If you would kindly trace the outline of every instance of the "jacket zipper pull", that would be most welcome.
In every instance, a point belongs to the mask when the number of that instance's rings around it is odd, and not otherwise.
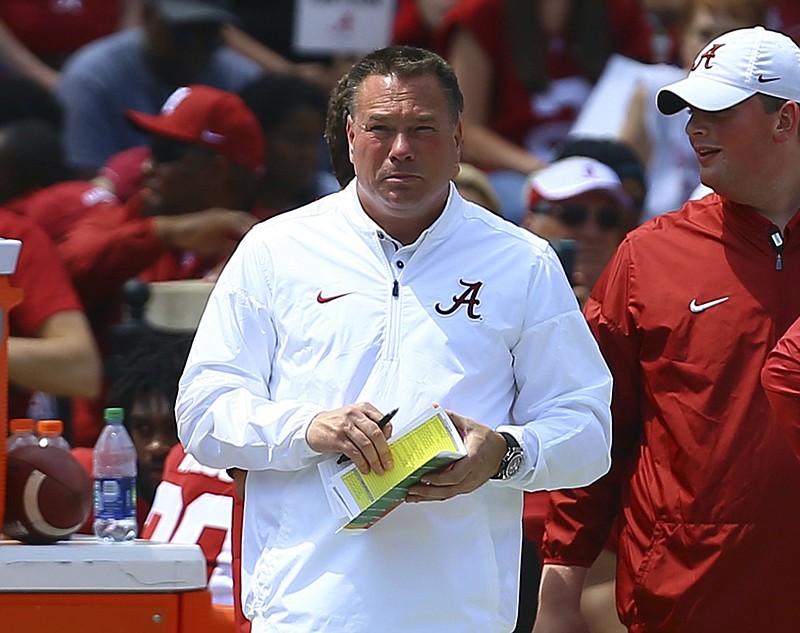
[[[397,279],[393,280],[392,296],[395,298],[399,297],[399,283]]]
[[[773,225],[770,235],[770,238],[773,246],[776,251],[776,262],[775,269],[779,271],[783,269],[782,253],[784,246],[784,241],[779,228]]]

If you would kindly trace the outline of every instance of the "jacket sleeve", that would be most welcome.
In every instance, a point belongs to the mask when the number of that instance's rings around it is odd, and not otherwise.
[[[779,423],[787,434],[791,446],[795,453],[800,457],[800,318],[788,329],[768,356],[761,374],[761,381],[771,406]]]
[[[271,267],[266,247],[253,240],[253,230],[241,242],[216,283],[203,313],[179,387],[176,409],[179,437],[186,450],[204,465],[217,468],[237,467],[248,470],[300,470],[325,457],[310,448],[305,440],[305,432],[312,418],[324,409],[318,406],[286,399],[275,402],[270,391],[270,362],[276,353],[278,336],[269,303]]]
[[[631,263],[628,243],[624,241],[596,285],[584,309],[584,313],[614,378],[612,405],[613,434],[612,463],[610,472],[591,485],[584,488],[556,491],[550,495],[550,507],[546,521],[542,552],[543,564],[590,566],[606,543],[620,508],[621,495],[639,444],[641,435],[639,349],[639,335],[635,310],[631,298]]]
[[[126,280],[137,275],[154,263],[166,250],[155,233],[152,219],[140,217],[129,207],[120,205],[93,209],[80,221],[73,226],[59,245],[59,251],[76,288],[85,306],[107,300],[108,296],[116,292]],[[132,200],[129,205],[138,203]]]
[[[526,460],[519,475],[506,483],[529,490],[554,489],[587,485],[606,473],[610,467],[611,423],[610,417],[611,376],[552,249],[548,247],[544,254],[528,289],[525,324],[520,339],[513,349],[515,380],[518,392],[512,411],[514,420],[522,427],[501,427],[497,429],[515,434],[524,447]]]

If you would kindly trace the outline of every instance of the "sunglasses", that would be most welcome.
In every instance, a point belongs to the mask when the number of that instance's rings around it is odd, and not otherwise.
[[[199,146],[170,139],[163,137],[153,137],[150,146],[152,160],[157,163],[165,164],[178,161],[188,154],[196,154],[212,156],[213,152],[205,148]]]
[[[565,203],[561,204],[541,203],[534,208],[534,213],[543,213],[555,218],[568,227],[575,228],[584,225],[591,215],[602,230],[614,230],[621,226],[623,219],[622,212],[619,208],[612,206],[593,206],[577,203]]]

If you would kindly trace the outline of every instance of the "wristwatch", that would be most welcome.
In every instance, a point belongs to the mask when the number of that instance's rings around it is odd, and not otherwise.
[[[499,432],[504,438],[507,445],[507,450],[501,461],[498,471],[491,479],[500,480],[506,480],[512,477],[517,473],[521,466],[523,461],[523,450],[515,437],[509,433],[501,431]]]

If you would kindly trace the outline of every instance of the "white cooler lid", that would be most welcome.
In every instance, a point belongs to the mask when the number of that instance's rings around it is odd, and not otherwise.
[[[176,592],[202,589],[206,588],[206,562],[200,547],[194,544],[158,543],[142,540],[125,543],[98,543],[94,537],[73,536],[72,539],[46,545],[28,545],[13,541],[0,541],[0,592],[56,592],[65,593],[98,592],[110,593],[125,592],[149,593],[156,592]]]

